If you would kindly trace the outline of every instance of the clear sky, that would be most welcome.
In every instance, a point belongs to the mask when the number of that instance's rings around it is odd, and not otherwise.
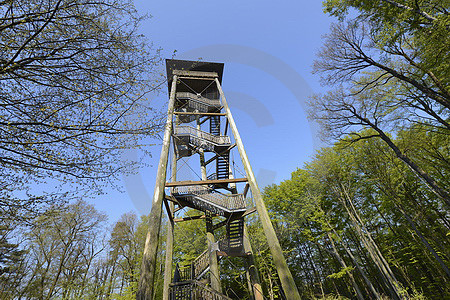
[[[328,32],[330,24],[333,20],[322,12],[321,1],[268,1],[264,0],[230,1],[197,0],[185,1],[156,1],[136,0],[135,4],[139,12],[153,16],[143,24],[142,33],[157,46],[161,47],[165,56],[169,59],[176,50],[176,59],[196,60],[200,58],[205,61],[224,62],[223,88],[239,130],[252,166],[261,187],[289,178],[291,172],[309,160],[320,145],[317,129],[306,118],[304,102],[308,95],[321,89],[317,76],[311,74],[311,67],[316,54],[322,43],[322,36]],[[107,213],[113,222],[124,212],[133,211],[139,214],[145,214],[149,212],[161,146],[158,140],[151,150],[154,156],[149,162],[150,166],[136,175],[123,179],[124,193],[113,192],[92,200],[98,209]],[[162,95],[152,100],[156,106],[166,105],[167,95]],[[127,153],[124,159],[132,159],[141,156],[138,152]],[[238,160],[237,150],[234,158]]]

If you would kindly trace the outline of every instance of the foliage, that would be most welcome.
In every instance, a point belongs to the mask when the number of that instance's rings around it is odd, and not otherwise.
[[[446,269],[450,256],[447,232],[450,228],[442,203],[415,177],[413,172],[398,161],[394,153],[380,140],[368,139],[350,145],[345,141],[324,149],[306,166],[293,172],[291,178],[265,189],[265,200],[277,223],[282,220],[284,228],[278,228],[280,241],[285,248],[288,261],[297,281],[297,285],[311,287],[313,294],[333,293],[352,298],[356,287],[375,297],[370,284],[375,293],[392,298],[395,292],[399,297],[440,299],[450,293],[445,284],[447,277]],[[434,137],[441,134],[414,129],[403,130],[394,141],[400,145],[412,145],[415,140],[419,147],[410,147],[408,153],[413,157],[420,157],[424,161],[431,160],[448,159],[447,143],[434,143]],[[439,164],[435,168],[440,170],[443,182],[448,180],[448,171]],[[386,266],[391,269],[392,275],[386,274],[390,279],[382,275]],[[435,150],[443,156],[431,155]],[[426,167],[434,165],[428,161]],[[345,262],[346,267],[341,264],[341,259]],[[362,136],[371,132],[361,132]],[[398,281],[390,284],[390,280]]]
[[[3,218],[24,217],[37,210],[44,203],[51,203],[68,195],[57,190],[36,196],[30,188],[33,184],[51,182],[72,183],[79,188],[80,183],[90,184],[87,191],[99,193],[103,183],[113,182],[121,172],[130,171],[131,165],[120,161],[121,150],[140,147],[143,137],[154,135],[159,129],[159,115],[148,104],[147,97],[149,92],[158,90],[159,85],[156,67],[160,63],[159,50],[152,47],[138,32],[139,25],[144,18],[138,15],[132,3],[126,0],[71,0],[19,1],[7,0],[0,3],[0,87],[2,91],[0,98],[0,160],[3,167],[0,172],[0,205]],[[80,192],[74,187],[71,192]],[[69,190],[67,183],[63,190]]]
[[[406,164],[445,205],[450,206],[450,194],[447,186],[425,170],[426,166],[419,159],[411,157],[406,149],[395,143],[389,134],[395,135],[403,129],[411,129],[417,125],[426,131],[431,131],[448,136],[450,111],[449,68],[449,51],[450,39],[448,33],[450,19],[447,9],[448,5],[439,1],[404,1],[386,0],[380,1],[350,0],[324,1],[326,11],[343,19],[348,15],[357,16],[350,20],[342,21],[332,27],[314,65],[314,71],[321,75],[322,82],[332,88],[328,93],[312,97],[310,103],[310,117],[321,123],[326,136],[341,139],[345,137],[350,142],[373,138],[379,138],[387,144],[401,161]],[[361,131],[368,128],[373,129],[362,134]]]

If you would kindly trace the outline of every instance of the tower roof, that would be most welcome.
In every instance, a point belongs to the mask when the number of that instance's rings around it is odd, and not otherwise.
[[[169,94],[170,92],[173,75],[174,70],[186,71],[209,72],[213,72],[217,73],[219,82],[222,83],[222,78],[224,65],[223,63],[196,61],[180,60],[170,59],[166,59],[166,67],[168,84]]]

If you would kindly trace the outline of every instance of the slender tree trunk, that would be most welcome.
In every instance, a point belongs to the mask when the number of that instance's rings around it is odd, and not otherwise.
[[[417,227],[415,223],[409,215],[405,210],[401,204],[394,201],[395,206],[401,213],[413,230],[417,235],[422,243],[431,254],[438,263],[447,276],[450,277],[450,271],[445,263],[435,250],[432,247]],[[390,189],[381,189],[386,196],[391,197],[395,199],[401,200],[398,195]],[[406,191],[408,196],[407,198],[414,201],[413,197]],[[431,227],[435,224],[430,223]],[[428,220],[427,216],[426,217]]]
[[[345,270],[348,266],[340,255],[332,238],[330,232],[327,232],[327,235],[330,242],[332,246],[334,255],[335,257]],[[351,271],[346,271],[348,275],[356,293],[358,299],[363,300],[364,300],[364,298],[358,285],[357,284]]]
[[[444,189],[440,187],[434,179],[426,172],[411,160],[408,156],[404,154],[390,138],[385,134],[383,130],[378,127],[378,126],[367,119],[359,115],[356,115],[357,118],[366,123],[376,131],[377,131],[381,139],[393,150],[397,157],[405,163],[435,194],[450,208],[450,197],[448,193]]]
[[[342,245],[344,249],[363,278],[366,284],[369,288],[370,290],[376,298],[376,299],[380,299],[380,295],[379,294],[369,279],[367,275],[358,262],[349,248],[347,243],[342,239],[336,230],[332,227],[330,223],[326,220],[327,226],[332,229],[333,233],[342,243]],[[331,237],[329,234],[329,238],[331,239]],[[322,212],[324,211],[321,208]]]
[[[429,251],[439,264],[442,269],[447,275],[449,278],[450,276],[450,272],[448,268],[444,262],[436,252],[431,246],[422,234],[418,229],[415,224],[411,218],[404,210],[400,208],[400,210],[403,215],[410,225],[414,231],[418,236],[422,243]]]
[[[375,242],[372,238],[370,232],[364,227],[364,223],[360,217],[354,205],[352,200],[345,187],[340,183],[340,188],[336,191],[349,216],[353,223],[355,228],[359,235],[369,254],[374,262],[378,267],[386,282],[392,295],[396,299],[403,299],[402,294],[400,290],[400,285],[395,277],[388,264],[384,257],[379,250]],[[347,200],[351,207],[351,211],[347,204]]]

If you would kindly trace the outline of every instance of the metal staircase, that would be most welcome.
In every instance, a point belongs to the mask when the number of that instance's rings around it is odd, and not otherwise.
[[[226,239],[219,241],[219,249],[224,252],[229,256],[244,256],[243,235],[244,221],[243,217],[238,219],[227,223],[226,230],[226,235],[227,235]]]
[[[210,288],[198,281],[194,280],[187,281],[176,283],[172,283],[169,289],[169,299],[172,300],[232,300],[232,299]]]
[[[205,151],[210,152],[219,153],[223,151],[228,148],[231,144],[229,136],[225,136],[215,135],[190,126],[177,126],[174,130],[174,138],[176,149],[178,153],[178,157],[182,157],[191,156],[195,152],[197,148],[201,148]]]
[[[193,208],[205,212],[210,212],[214,214],[226,217],[241,215],[246,211],[246,205],[244,197],[242,194],[222,194],[213,192],[212,188],[204,186],[181,186],[173,188],[172,194],[181,205]]]
[[[179,92],[175,94],[177,100],[175,104],[175,109],[180,112],[216,112],[220,110],[221,106],[219,99],[210,99],[197,94],[192,93],[188,92]],[[181,123],[188,123],[196,120],[197,116],[195,115],[183,115],[178,118]]]
[[[219,155],[218,156],[216,162],[216,169],[217,179],[228,179],[229,177],[229,169],[230,165],[229,160],[229,151],[227,151]]]
[[[220,116],[211,116],[210,119],[210,132],[211,134],[219,136],[220,134]]]
[[[218,99],[210,99],[218,96],[217,90],[210,90],[211,94],[203,94],[209,97],[185,91],[176,93],[175,110],[178,116],[179,123],[173,129],[173,140],[177,158],[188,157],[196,153],[210,152],[216,156],[209,160],[216,163],[216,172],[207,177],[208,179],[221,180],[230,178],[230,151],[231,141],[229,136],[221,134],[221,104]],[[227,182],[207,185],[181,185],[172,188],[171,195],[180,207],[189,207],[204,212],[207,220],[207,227],[213,231],[218,228],[226,225],[226,238],[217,242],[214,251],[214,255],[225,256],[244,256],[243,240],[244,236],[244,219],[243,215],[246,211],[246,202],[243,194],[236,194],[236,188],[230,189]],[[210,254],[207,249],[190,264],[182,267],[176,266],[174,277],[169,290],[170,299],[174,300],[195,299],[224,300],[231,299],[199,282],[210,269]],[[212,221],[212,216],[225,217],[223,221],[214,225]],[[209,120],[209,132],[203,131],[200,128],[203,123]],[[218,189],[225,189],[234,192],[225,194],[218,191]],[[183,125],[196,121],[196,127]]]

